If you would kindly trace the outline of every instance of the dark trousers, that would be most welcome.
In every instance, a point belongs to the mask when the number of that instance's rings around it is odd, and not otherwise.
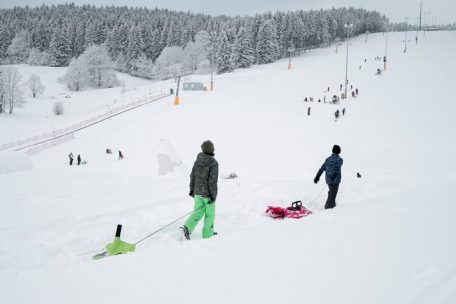
[[[325,205],[325,209],[335,208],[336,204],[335,200],[336,198],[339,186],[339,184],[328,184],[329,191],[328,192],[328,197]]]

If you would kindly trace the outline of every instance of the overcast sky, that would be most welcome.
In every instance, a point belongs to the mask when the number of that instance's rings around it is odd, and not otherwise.
[[[252,15],[257,12],[281,10],[314,9],[348,6],[378,11],[386,15],[391,21],[396,22],[404,21],[407,15],[410,23],[417,23],[417,16],[419,16],[419,0],[300,0],[192,0],[94,0],[90,1],[84,0],[72,0],[77,4],[86,4],[124,6],[122,5],[135,6],[141,6],[154,7],[196,12],[201,12],[213,15],[225,14],[228,15]],[[431,12],[428,16],[430,15],[432,20],[436,17],[437,23],[451,23],[456,22],[456,0],[428,0],[423,2],[423,12]],[[37,6],[43,3],[48,4],[56,4],[70,2],[63,0],[0,0],[0,7],[5,8],[10,8],[16,6]]]

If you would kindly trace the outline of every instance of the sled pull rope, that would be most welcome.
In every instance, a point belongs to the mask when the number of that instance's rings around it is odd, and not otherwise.
[[[327,187],[326,184],[321,191],[317,194],[313,200],[309,203],[308,208],[310,208],[320,196]]]
[[[183,218],[200,209],[206,205],[207,204],[204,204],[198,208],[191,211],[173,221],[158,229],[148,235],[135,243],[134,244],[136,245],[150,237],[167,227],[175,223]]]

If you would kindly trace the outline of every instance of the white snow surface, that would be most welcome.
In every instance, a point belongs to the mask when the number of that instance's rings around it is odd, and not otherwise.
[[[337,93],[345,75],[345,44],[335,54],[335,46],[313,51],[292,59],[292,70],[287,70],[288,60],[216,76],[214,92],[181,92],[181,104],[177,106],[171,97],[128,112],[76,133],[75,139],[32,156],[33,170],[0,174],[0,287],[3,303],[368,303],[456,303],[456,244],[454,240],[456,205],[453,193],[456,188],[456,144],[454,138],[456,105],[454,101],[456,32],[421,33],[416,46],[412,37],[405,54],[403,50],[403,33],[389,33],[388,38],[388,69],[381,77],[373,74],[384,65],[373,57],[384,55],[385,38],[383,34],[370,35],[367,44],[362,36],[351,40],[348,76],[351,85],[359,89],[359,98],[349,98],[338,105],[323,103],[324,90],[331,87],[326,99]],[[213,140],[221,177],[235,171],[237,179],[220,178],[215,224],[218,235],[210,239],[201,239],[201,224],[196,228],[191,241],[183,241],[178,230],[184,219],[138,244],[136,252],[95,261],[90,258],[113,240],[116,224],[123,224],[122,240],[133,243],[193,209],[193,201],[188,195],[189,173],[202,142],[207,139]],[[31,133],[70,123],[111,104],[169,88],[173,81],[156,83],[145,82],[122,95],[119,88],[72,93],[70,111],[61,117],[47,117],[29,104],[11,117],[5,114],[0,117],[0,143]],[[316,186],[312,179],[335,143],[341,145],[344,162],[336,209],[324,210],[326,191],[323,176]],[[274,220],[263,214],[268,204],[284,206],[301,199],[315,214],[301,219]],[[169,156],[168,161],[182,164],[174,174],[158,175],[157,152]],[[88,164],[69,167],[67,154],[80,155]],[[60,69],[39,68],[47,89],[55,93],[44,80]],[[333,113],[343,108],[348,112],[336,122]],[[199,75],[191,78],[209,83],[210,75]],[[124,152],[125,158],[118,161],[117,150]],[[305,97],[314,97],[314,103],[303,102]],[[112,148],[113,154],[105,154],[106,148]]]
[[[32,164],[28,157],[23,152],[9,151],[2,151],[0,154],[0,174],[26,170],[29,170],[33,168]]]

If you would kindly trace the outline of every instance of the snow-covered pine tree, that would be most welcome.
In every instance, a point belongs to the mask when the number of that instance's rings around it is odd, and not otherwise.
[[[11,41],[10,41],[8,32],[6,26],[4,26],[0,24],[0,59],[3,58],[5,58],[7,55],[8,46],[10,45]]]
[[[78,23],[76,27],[76,30],[73,47],[73,57],[78,57],[84,52],[86,44],[85,38],[86,34],[85,29],[86,31],[86,26],[84,21],[78,22]]]
[[[94,44],[96,45],[100,45],[104,43],[106,39],[107,34],[104,26],[100,20],[96,19],[89,24],[86,31],[86,36],[85,38],[87,46]]]
[[[143,41],[143,54],[144,52],[146,58],[149,59],[151,58],[155,51],[154,50],[156,46],[153,44],[154,40],[154,32],[150,29],[152,29],[152,25],[148,23],[143,23],[141,26],[141,30]]]
[[[251,46],[250,38],[245,27],[240,27],[239,31],[237,35],[237,39],[234,45],[233,52],[233,61],[235,68],[247,68],[251,66],[254,62],[253,50]]]
[[[49,46],[52,36],[52,32],[48,27],[47,23],[43,20],[41,20],[38,24],[33,30],[34,32],[34,36],[33,47],[37,48],[38,50],[42,52],[46,50],[48,50]]]
[[[161,46],[160,45],[160,33],[159,29],[155,29],[157,30],[154,30],[151,36],[152,36],[151,44],[150,47],[146,48],[145,52],[147,57],[153,61],[155,61],[157,57],[158,57],[162,50]]]
[[[129,41],[130,28],[125,24],[119,26],[118,36],[114,37],[115,39],[116,37],[116,43],[118,50],[118,55],[122,54],[126,55],[127,53]]]
[[[262,64],[274,62],[276,60],[278,47],[277,42],[277,36],[275,27],[272,20],[265,20],[263,24],[262,24],[258,33],[258,40],[256,48],[257,58],[257,63]]]
[[[143,53],[144,46],[141,31],[139,27],[133,27],[130,32],[129,39],[129,41],[127,51],[127,69],[133,71],[134,71],[134,66],[133,62],[139,58]]]
[[[325,14],[321,10],[318,15],[318,22],[317,29],[318,43],[321,44],[326,45],[330,41],[329,24]]]
[[[256,46],[258,41],[258,35],[260,28],[262,25],[264,21],[262,15],[255,14],[253,21],[253,25],[251,30],[252,44],[254,46]],[[254,49],[255,55],[255,59],[257,58],[256,53],[256,48]]]
[[[62,26],[61,28],[56,28],[53,34],[50,45],[50,52],[52,59],[51,66],[66,66],[69,62],[71,57],[72,51],[70,41],[67,36],[66,26]]]
[[[106,43],[105,43],[107,51],[111,58],[117,58],[118,52],[118,50],[116,42],[116,38],[118,34],[118,26],[116,26],[110,31],[109,31],[107,36]]]
[[[227,35],[225,31],[221,31],[219,36],[219,40],[217,44],[216,62],[217,70],[217,74],[228,73],[233,71],[234,69],[232,46],[229,43]]]
[[[169,32],[167,43],[167,46],[180,46],[181,40],[181,35],[183,31],[183,27],[180,21],[176,20],[173,21],[175,22],[170,23]]]
[[[188,28],[187,26],[184,30],[184,31],[181,36],[181,40],[179,45],[183,46],[187,46],[189,42],[194,42],[194,36],[195,34],[193,28]]]

